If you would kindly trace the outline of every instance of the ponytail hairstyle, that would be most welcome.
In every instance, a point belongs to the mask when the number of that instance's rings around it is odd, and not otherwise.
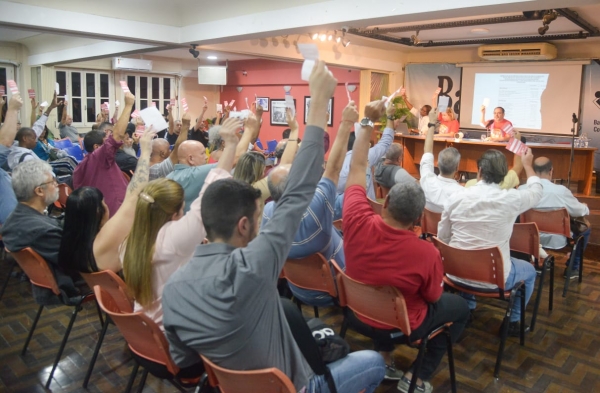
[[[183,205],[184,199],[184,190],[177,182],[163,178],[152,181],[146,185],[140,194],[136,205],[134,222],[131,230],[126,240],[126,248],[123,261],[123,272],[126,284],[131,290],[137,302],[146,308],[153,301],[152,282],[152,263],[157,235],[161,228],[172,219],[173,215],[179,212]]]

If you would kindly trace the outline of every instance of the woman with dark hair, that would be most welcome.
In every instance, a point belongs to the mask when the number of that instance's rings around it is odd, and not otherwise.
[[[67,199],[65,213],[65,219],[61,244],[58,259],[61,266],[65,271],[74,272],[90,273],[99,271],[93,253],[93,243],[97,234],[109,218],[109,211],[101,191],[94,187],[83,187],[74,191]]]
[[[54,142],[51,134],[46,126],[45,126],[37,141],[36,146],[33,151],[39,158],[45,161],[58,158],[57,153],[58,148],[55,148]]]

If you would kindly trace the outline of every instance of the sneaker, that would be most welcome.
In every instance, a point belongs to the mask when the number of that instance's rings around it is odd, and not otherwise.
[[[568,278],[571,279],[578,279],[579,277],[579,270],[577,269],[572,269],[571,272],[570,276]],[[568,269],[569,268],[565,268],[563,275],[564,278],[567,278],[567,273]]]
[[[404,376],[402,376],[398,383],[397,388],[400,392],[404,393],[408,393],[411,381]],[[424,393],[431,393],[433,392],[433,388],[431,384],[427,381],[423,381],[422,385],[416,385],[415,392]]]
[[[397,370],[393,364],[391,365],[386,365],[385,375],[384,379],[387,380],[400,380],[403,376],[404,375],[402,371],[401,370]]]

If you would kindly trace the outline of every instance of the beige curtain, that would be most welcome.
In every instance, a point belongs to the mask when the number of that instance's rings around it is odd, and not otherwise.
[[[371,75],[371,88],[370,101],[380,100],[382,96],[389,96],[389,75],[387,74],[373,72]]]

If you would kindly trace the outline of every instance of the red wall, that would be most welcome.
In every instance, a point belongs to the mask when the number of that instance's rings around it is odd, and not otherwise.
[[[296,115],[300,128],[300,137],[302,138],[304,127],[304,96],[310,96],[308,82],[302,81],[300,77],[302,63],[262,60],[229,61],[228,72],[228,85],[223,87],[221,94],[221,102],[235,100],[235,105],[238,110],[246,109],[245,98],[251,103],[254,99],[255,94],[259,97],[267,97],[271,99],[285,99],[285,93],[283,86],[292,86],[290,93],[296,101]],[[336,135],[341,118],[342,111],[348,102],[345,86],[346,82],[358,88],[350,95],[357,103],[359,96],[359,88],[360,74],[358,70],[333,67],[329,67],[338,81],[338,85],[334,94],[333,125],[328,130],[332,144]],[[263,114],[263,124],[261,128],[260,139],[266,148],[266,140],[280,140],[283,131],[288,126],[270,126],[270,111]],[[243,91],[239,94],[235,87],[242,87]]]

